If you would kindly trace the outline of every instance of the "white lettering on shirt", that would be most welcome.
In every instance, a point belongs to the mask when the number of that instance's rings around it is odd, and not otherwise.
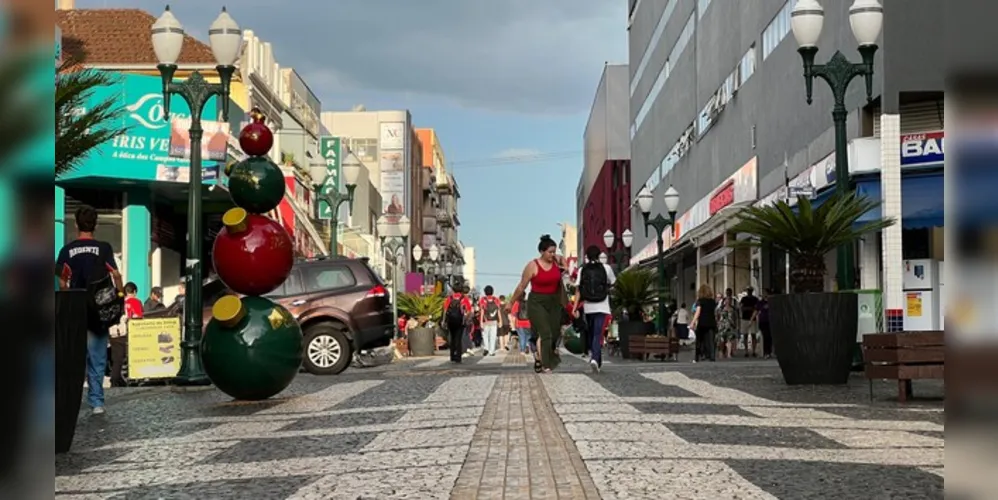
[[[68,253],[68,257],[72,258],[80,254],[88,253],[89,254],[100,255],[99,247],[95,246],[87,246],[83,247],[78,247],[69,249]]]

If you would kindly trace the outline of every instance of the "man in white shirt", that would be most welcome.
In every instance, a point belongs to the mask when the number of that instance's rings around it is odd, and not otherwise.
[[[587,350],[591,352],[590,366],[593,373],[599,373],[602,365],[602,355],[601,350],[605,331],[610,322],[611,312],[609,301],[610,290],[615,282],[615,276],[612,269],[606,264],[600,262],[600,249],[594,245],[590,245],[586,250],[586,262],[579,270],[576,282],[576,302],[581,299],[588,330],[586,337],[589,343]]]

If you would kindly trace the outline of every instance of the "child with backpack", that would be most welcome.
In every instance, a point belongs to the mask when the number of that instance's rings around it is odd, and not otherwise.
[[[484,288],[484,296],[479,299],[479,319],[482,331],[483,356],[486,355],[495,356],[497,349],[498,335],[498,331],[502,309],[502,305],[498,297],[494,296],[494,288],[490,285]]]

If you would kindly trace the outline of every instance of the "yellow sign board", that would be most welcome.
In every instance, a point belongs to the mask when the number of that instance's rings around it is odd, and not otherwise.
[[[176,376],[180,368],[180,348],[181,322],[179,317],[171,318],[141,319],[130,320],[128,324],[128,378],[133,379],[143,379],[168,378]]]
[[[907,316],[913,318],[922,317],[922,293],[907,293],[906,298]]]

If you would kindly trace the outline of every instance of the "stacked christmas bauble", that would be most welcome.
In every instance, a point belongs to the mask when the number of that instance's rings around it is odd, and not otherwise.
[[[248,158],[227,166],[228,188],[236,208],[228,210],[222,217],[224,228],[218,233],[213,246],[213,268],[228,289],[235,293],[218,299],[212,307],[212,317],[202,338],[201,353],[205,370],[212,382],[224,393],[241,400],[262,400],[278,394],[292,382],[301,365],[303,353],[301,328],[294,316],[283,306],[263,296],[281,286],[291,272],[294,259],[293,244],[287,232],[277,221],[263,215],[277,208],[285,193],[284,176],[279,167],[266,156],[273,145],[273,135],[259,110],[253,109],[252,120],[240,133],[239,143]]]

